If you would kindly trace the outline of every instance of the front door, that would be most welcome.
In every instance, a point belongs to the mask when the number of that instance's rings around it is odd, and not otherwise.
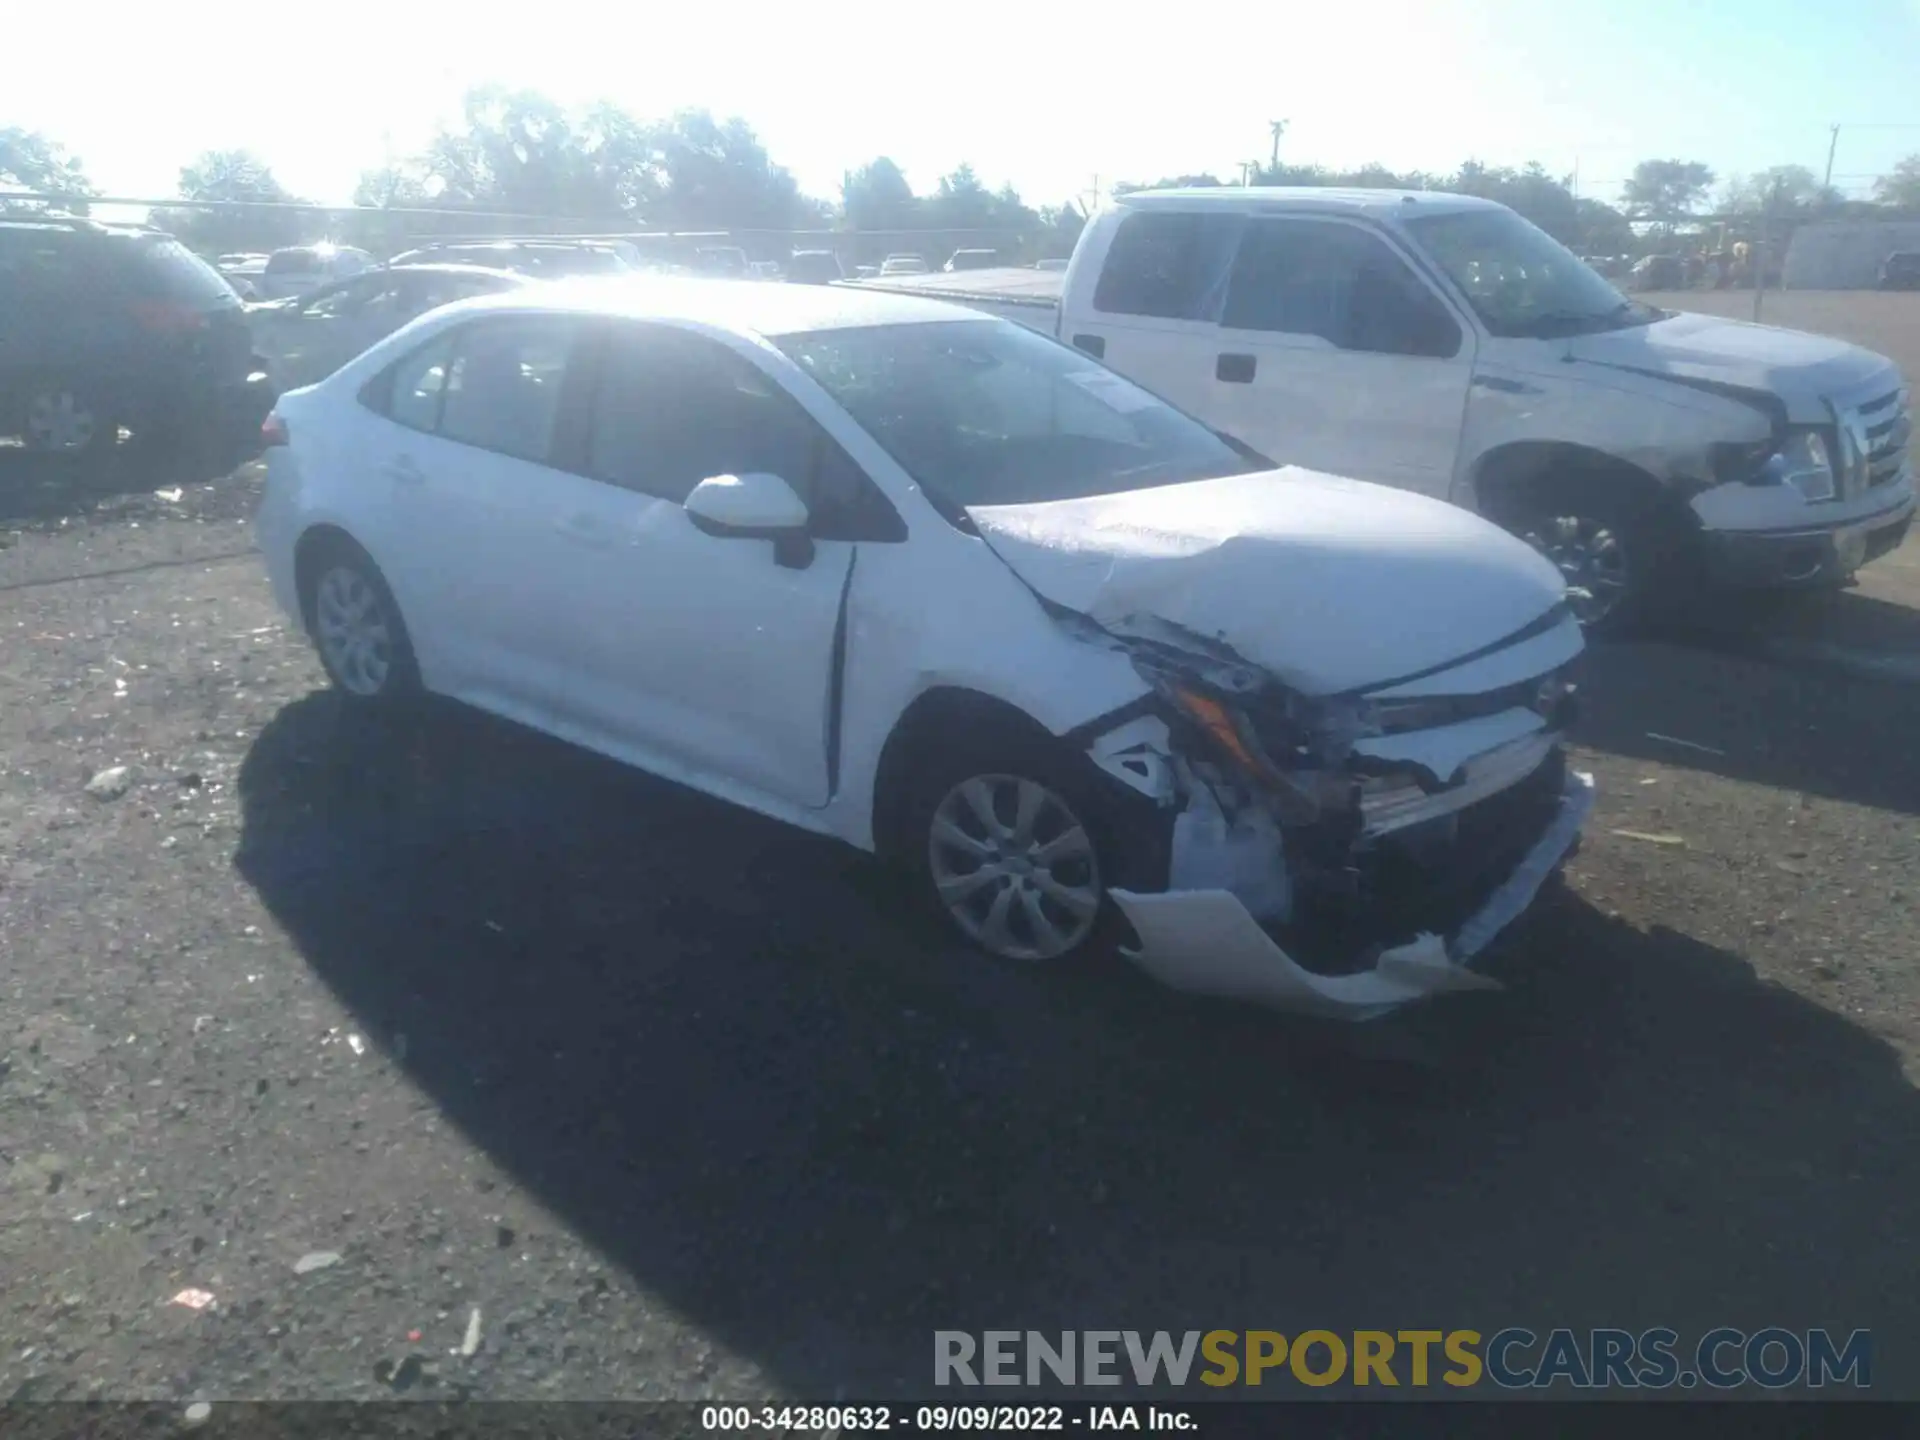
[[[1354,222],[1276,216],[1248,222],[1219,316],[1209,402],[1199,413],[1220,416],[1220,426],[1275,460],[1442,497],[1449,496],[1473,362],[1471,333],[1380,235]]]
[[[815,422],[758,367],[718,342],[667,327],[609,323],[577,453],[550,530],[567,626],[559,642],[573,687],[570,708],[606,749],[644,755],[750,804],[755,795],[808,807],[826,803],[829,789],[828,740],[834,637],[855,546],[847,539],[820,538],[803,568],[776,565],[771,541],[712,537],[694,528],[682,505],[701,479],[760,471],[780,475],[822,512],[809,487],[825,437]]]

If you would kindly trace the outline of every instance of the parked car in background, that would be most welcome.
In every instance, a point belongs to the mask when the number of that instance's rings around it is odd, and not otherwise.
[[[275,407],[257,535],[276,598],[308,633],[347,704],[377,706],[424,687],[900,863],[960,935],[995,958],[1044,964],[1112,946],[1129,920],[1140,966],[1167,984],[1359,1019],[1441,991],[1488,987],[1467,962],[1532,900],[1575,843],[1593,788],[1565,765],[1566,669],[1583,648],[1558,572],[1521,542],[1455,506],[1269,464],[1076,351],[1007,322],[901,296],[806,286],[667,281],[532,288],[437,310]]]
[[[924,257],[914,253],[901,252],[887,255],[879,268],[879,273],[883,276],[922,274],[929,273],[930,268]]]
[[[1920,289],[1920,251],[1891,252],[1882,264],[1878,280],[1879,288],[1886,290],[1905,290]]]
[[[1635,262],[1628,272],[1628,277],[1633,287],[1639,290],[1675,290],[1685,288],[1687,282],[1685,262],[1681,256],[1668,254],[1646,256]]]
[[[743,249],[733,246],[707,246],[696,248],[691,266],[697,273],[725,278],[743,278],[753,274],[753,268]]]
[[[640,267],[640,256],[631,242],[525,238],[502,238],[485,240],[431,242],[396,255],[388,262],[393,268],[423,263],[463,264],[499,271],[511,271],[538,278],[548,279],[582,275],[620,274]]]
[[[786,278],[789,283],[812,284],[826,284],[844,278],[845,273],[837,255],[831,250],[793,251],[786,268]]]
[[[248,319],[257,352],[266,359],[271,377],[280,390],[290,389],[316,382],[392,331],[436,307],[479,295],[499,293],[539,282],[519,273],[467,265],[420,263],[378,269],[292,299],[248,307]]]
[[[259,425],[274,397],[253,351],[240,300],[217,272],[167,233],[146,227],[39,216],[0,219],[0,434],[32,455],[89,469],[124,448],[136,446],[144,458],[192,461],[217,474],[257,449]]]
[[[248,276],[259,296],[268,300],[292,297],[340,279],[348,278],[372,267],[376,263],[370,253],[356,247],[326,244],[282,248],[272,253],[264,263],[257,277]]]
[[[955,251],[943,267],[945,272],[972,271],[999,267],[1002,263],[996,250],[980,248],[968,248]]]
[[[1626,297],[1539,229],[1496,202],[1434,191],[1230,188],[1127,194],[1088,222],[1065,277],[1021,268],[865,283],[959,301],[1059,337],[1276,460],[1437,496],[1496,518],[1560,566],[1583,621],[1606,630],[1657,614],[1688,586],[1833,586],[1904,541],[1913,514],[1909,392],[1892,360],[1838,340],[1656,308]]]

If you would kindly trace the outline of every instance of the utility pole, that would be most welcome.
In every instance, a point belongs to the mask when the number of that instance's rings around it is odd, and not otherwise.
[[[1830,192],[1838,140],[1841,128],[1839,124],[1832,124],[1830,128],[1831,135],[1822,192],[1821,200],[1824,205]]]
[[[1277,171],[1280,140],[1289,122],[1285,120],[1276,120],[1268,122],[1272,140],[1271,163],[1271,169]]]

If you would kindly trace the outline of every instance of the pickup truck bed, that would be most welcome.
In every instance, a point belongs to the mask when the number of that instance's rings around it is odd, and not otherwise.
[[[1059,304],[1064,289],[1065,273],[1020,267],[1005,267],[968,271],[842,281],[837,283],[852,288],[874,289],[953,303],[1011,320],[1051,336],[1056,333]]]

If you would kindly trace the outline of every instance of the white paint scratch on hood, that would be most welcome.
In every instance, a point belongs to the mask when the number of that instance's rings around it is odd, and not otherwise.
[[[1331,693],[1382,683],[1468,655],[1521,630],[1564,598],[1558,570],[1519,540],[1457,506],[1388,488],[1289,467],[1273,471],[1061,502],[970,508],[968,513],[997,554],[1038,593],[1109,628],[1123,628],[1131,617],[1152,616],[1225,643],[1248,661],[1305,693]]]

